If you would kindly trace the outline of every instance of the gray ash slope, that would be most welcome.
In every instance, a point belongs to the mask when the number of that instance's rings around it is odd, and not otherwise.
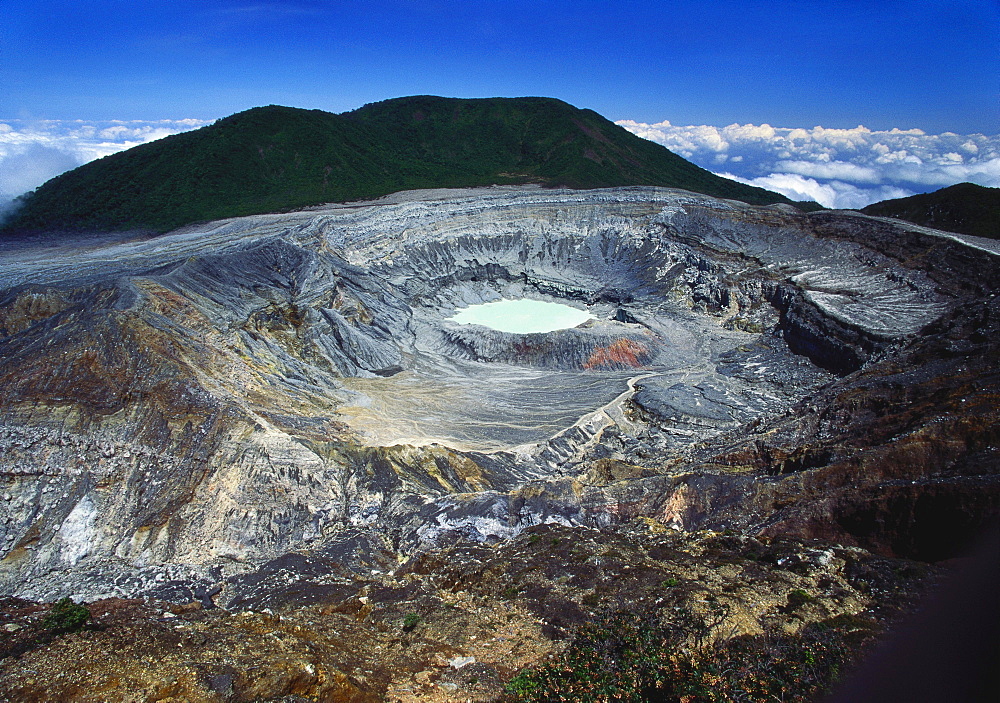
[[[525,187],[403,193],[379,201],[214,222],[149,240],[13,248],[2,255],[0,309],[0,590],[28,597],[156,594],[230,602],[260,565],[294,552],[290,563],[337,563],[342,570],[387,569],[422,549],[456,539],[495,542],[542,522],[600,526],[642,515],[685,529],[724,528],[759,535],[818,536],[911,556],[938,558],[997,514],[995,288],[998,257],[991,245],[852,213],[800,213],[787,206],[756,207],[663,188],[547,191]],[[528,297],[588,307],[596,320],[549,335],[515,335],[449,322],[455,308],[503,297]]]

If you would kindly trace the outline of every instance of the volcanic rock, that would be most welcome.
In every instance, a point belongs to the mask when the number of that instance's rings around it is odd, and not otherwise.
[[[500,187],[462,191],[418,191],[369,202],[211,222],[150,239],[111,236],[61,243],[21,243],[0,253],[0,591],[35,600],[155,596],[183,602],[269,604],[269,598],[298,598],[280,574],[322,575],[328,596],[340,595],[352,574],[393,571],[400,560],[446,544],[503,542],[540,523],[603,528],[641,516],[681,529],[726,529],[753,536],[795,535],[921,558],[945,558],[999,513],[997,448],[997,244],[851,213],[801,213],[787,206],[761,207],[656,187],[579,191]],[[596,321],[548,335],[515,335],[448,321],[458,307],[518,296],[586,306]]]
[[[869,647],[875,634],[919,593],[921,580],[934,568],[816,541],[764,540],[707,532],[677,532],[649,518],[601,530],[539,524],[496,547],[466,543],[430,550],[392,573],[355,574],[331,588],[330,575],[319,560],[285,560],[265,567],[269,583],[244,581],[227,609],[202,607],[200,603],[110,598],[91,602],[92,627],[55,638],[40,625],[49,607],[25,600],[0,599],[0,622],[16,631],[0,644],[0,701],[176,700],[473,701],[502,701],[505,685],[522,667],[550,663],[565,650],[574,631],[584,623],[612,618],[623,621],[662,614],[691,646],[738,636],[744,644],[741,664],[749,669],[767,664],[768,642],[779,632],[791,642],[802,633],[823,632],[821,644],[851,644],[850,659]]]

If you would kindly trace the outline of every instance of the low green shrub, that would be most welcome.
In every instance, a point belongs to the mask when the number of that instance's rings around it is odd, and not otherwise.
[[[410,613],[405,616],[403,620],[402,628],[405,632],[409,632],[413,630],[421,620],[420,616],[414,613]]]
[[[789,611],[793,611],[806,604],[815,601],[814,597],[804,590],[800,589],[795,589],[788,594],[787,599],[787,608]]]
[[[505,588],[502,592],[503,597],[507,599],[513,599],[520,593],[524,590],[524,587],[520,585],[513,585]]]
[[[54,604],[42,622],[43,627],[55,633],[63,633],[76,632],[83,629],[91,618],[91,612],[84,606],[76,603],[71,599],[67,597],[61,599]]]

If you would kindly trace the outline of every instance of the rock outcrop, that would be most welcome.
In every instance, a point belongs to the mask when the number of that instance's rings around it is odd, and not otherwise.
[[[392,569],[398,560],[453,539],[496,542],[542,522],[599,526],[648,515],[682,529],[725,528],[756,535],[817,537],[907,556],[940,558],[997,514],[1000,498],[997,452],[997,255],[995,245],[850,213],[803,214],[785,206],[757,207],[664,189],[626,188],[582,192],[495,188],[405,193],[378,201],[214,222],[149,240],[97,240],[54,247],[21,243],[0,257],[0,591],[35,599],[182,593],[185,599],[231,598],[262,564],[289,553],[321,555],[348,570]],[[597,320],[549,335],[514,335],[448,321],[457,307],[503,298],[526,297],[585,305]]]

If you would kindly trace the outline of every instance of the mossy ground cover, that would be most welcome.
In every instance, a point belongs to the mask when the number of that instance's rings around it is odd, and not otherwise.
[[[771,632],[759,635],[743,635],[711,643],[691,645],[691,639],[698,640],[700,624],[697,618],[678,616],[674,622],[663,623],[629,614],[619,614],[580,628],[566,651],[553,663],[519,673],[505,688],[508,701],[577,701],[588,703],[607,701],[682,701],[686,703],[721,703],[732,701],[809,700],[829,691],[844,670],[856,663],[859,654],[871,646],[880,628],[875,621],[867,618],[834,618],[807,626],[797,633]]]

